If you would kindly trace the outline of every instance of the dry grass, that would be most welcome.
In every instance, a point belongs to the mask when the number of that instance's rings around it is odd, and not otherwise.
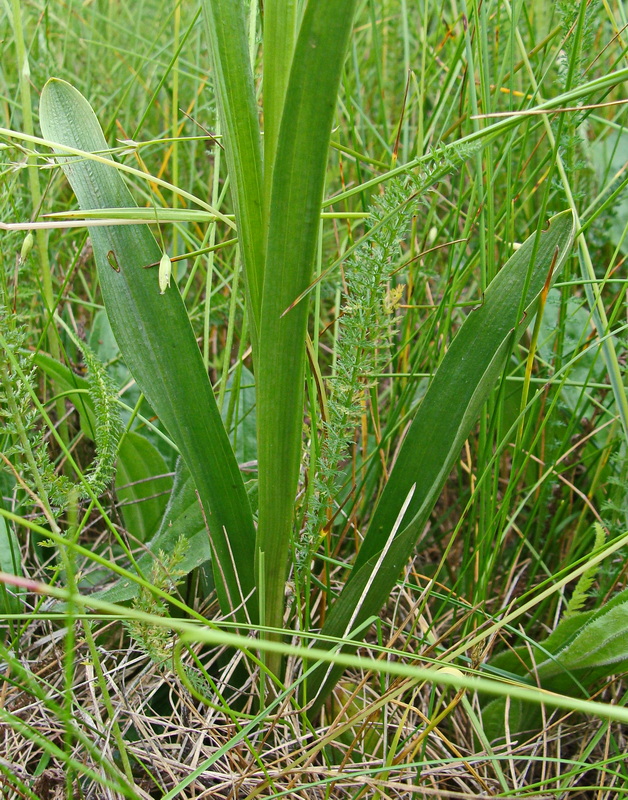
[[[340,681],[317,726],[310,726],[293,696],[269,717],[259,712],[259,672],[238,653],[229,658],[217,651],[196,652],[218,683],[201,703],[169,665],[158,666],[130,646],[119,626],[107,622],[95,633],[103,671],[133,770],[132,798],[159,798],[179,786],[177,797],[240,799],[259,797],[332,798],[401,798],[560,797],[611,800],[622,796],[623,775],[613,765],[619,749],[627,747],[626,731],[614,723],[590,722],[548,710],[543,732],[530,738],[511,739],[489,753],[479,743],[473,726],[480,713],[476,698],[403,679],[386,681],[372,674],[349,673]],[[63,628],[34,620],[22,634],[19,661],[4,674],[0,706],[7,714],[1,728],[2,797],[20,798],[19,783],[28,784],[40,800],[66,797],[67,762],[44,753],[57,747],[62,755],[67,730],[62,713],[64,686]],[[104,765],[120,763],[87,649],[77,626],[72,689],[72,720],[85,741],[75,741],[72,751],[80,776],[74,785],[75,797],[97,800],[124,797],[88,775],[105,775]],[[430,629],[429,606],[419,615],[421,597],[401,587],[382,622],[386,645],[396,650],[396,657],[420,663],[434,654],[433,646],[419,645],[415,631]],[[445,615],[432,631],[435,644],[456,641],[457,625]],[[603,687],[597,699],[619,703],[626,684],[616,680]],[[229,685],[235,671],[251,670],[248,682],[238,676],[238,690]],[[382,652],[364,647],[361,654],[382,658]],[[244,736],[248,720],[256,720]],[[296,676],[300,664],[290,664]]]

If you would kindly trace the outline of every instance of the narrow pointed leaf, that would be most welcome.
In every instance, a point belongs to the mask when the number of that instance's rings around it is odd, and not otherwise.
[[[4,517],[0,517],[0,570],[14,576],[22,576],[20,547],[18,538],[12,526]],[[4,583],[0,586],[0,615],[19,613],[23,612],[23,602],[24,590]]]
[[[264,4],[263,29],[264,65],[263,82],[264,117],[264,168],[265,208],[268,210],[272,185],[272,174],[285,98],[297,32],[297,0],[267,0]]]
[[[554,278],[570,252],[575,232],[572,212],[568,211],[555,216],[539,239],[534,234],[516,251],[486,290],[482,304],[469,314],[440,365],[409,430],[377,507],[348,582],[332,609],[323,630],[326,635],[341,637],[348,635],[347,625],[355,627],[372,615],[377,614],[385,603],[403,566],[411,555],[419,535],[466,440],[500,374],[513,344],[530,324],[537,300],[552,267]],[[416,488],[399,532],[388,549],[374,576],[373,572],[405,499],[415,482]],[[321,679],[326,682],[317,699],[317,708],[336,677],[333,671],[327,678],[321,670],[309,683],[314,695],[319,689]],[[521,306],[525,314],[519,316]]]
[[[230,612],[253,588],[252,552],[255,536],[252,515],[238,466],[218,411],[213,393],[183,302],[175,285],[160,295],[157,270],[142,267],[160,261],[162,253],[148,227],[140,226],[94,227],[90,232],[103,297],[112,328],[127,366],[178,447],[194,479],[206,516],[214,553],[213,566],[222,612]],[[40,114],[43,133],[48,140],[89,152],[107,151],[107,144],[93,110],[83,96],[68,83],[54,79],[48,82],[42,92]],[[111,166],[87,159],[58,157],[82,208],[131,207],[135,202],[112,161]]]
[[[338,89],[355,8],[356,0],[318,0],[308,3],[298,34],[281,123],[273,172],[260,329],[259,359],[257,363],[259,499],[258,552],[263,554],[265,568],[266,624],[281,626],[288,553],[301,455],[305,345],[308,304],[303,301],[282,318],[282,312],[310,285],[314,261],[330,136]]]
[[[221,121],[223,137],[234,205],[240,246],[244,265],[250,325],[255,356],[260,313],[264,263],[263,173],[261,139],[254,85],[248,49],[245,4],[240,0],[202,0],[203,17],[210,46],[216,95]]]

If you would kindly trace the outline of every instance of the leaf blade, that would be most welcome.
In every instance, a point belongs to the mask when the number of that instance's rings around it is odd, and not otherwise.
[[[172,478],[163,457],[145,436],[133,431],[127,431],[119,444],[115,485],[117,497],[126,529],[141,542],[146,542],[155,531],[163,515],[172,486]]]
[[[253,519],[239,469],[222,422],[185,307],[176,286],[160,296],[155,272],[142,267],[160,260],[162,253],[153,236],[143,225],[93,227],[90,231],[102,292],[110,321],[125,361],[151,406],[165,425],[184,458],[194,478],[205,512],[215,555],[213,565],[221,608],[226,614],[253,592],[254,584],[250,554],[255,538]],[[107,145],[96,117],[87,100],[68,83],[52,78],[42,92],[40,114],[42,129],[47,139],[88,152],[107,151]],[[60,157],[62,166],[82,207],[129,207],[136,204],[111,160],[111,168],[105,163]],[[255,618],[254,602],[250,602],[249,613]]]
[[[501,373],[512,344],[528,326],[535,304],[547,278],[549,268],[553,263],[555,277],[570,251],[575,235],[573,213],[566,211],[554,217],[547,231],[541,232],[538,248],[534,234],[512,256],[486,290],[483,303],[468,316],[441,363],[407,434],[358,554],[351,576],[332,608],[322,631],[326,636],[343,637],[349,633],[347,625],[357,626],[370,616],[377,614],[385,603],[404,564],[410,556],[423,526],[427,520],[456,458],[495,382]],[[309,686],[317,696],[312,713],[319,708],[336,677],[337,670],[324,675],[320,669],[311,680]],[[397,515],[414,482],[416,487],[409,506],[406,520],[381,560],[380,556]],[[524,318],[516,319],[524,291]],[[371,579],[377,565],[376,581]],[[356,603],[362,604],[356,614]]]
[[[258,390],[259,517],[257,558],[263,553],[266,600],[265,622],[272,627],[282,626],[284,587],[301,452],[306,331],[308,304],[303,301],[282,318],[283,311],[310,285],[316,248],[331,128],[341,74],[355,10],[356,0],[321,0],[307,5],[296,43],[280,128],[273,173],[260,327],[260,343],[257,380]]]
[[[470,313],[441,363],[407,435],[375,512],[356,562],[357,569],[380,549],[387,531],[391,529],[395,516],[417,475],[422,477],[409,509],[410,525],[419,529],[426,519],[448,473],[499,373],[508,349],[506,342],[513,333],[517,339],[528,326],[538,297],[553,265],[553,278],[557,275],[572,246],[575,234],[573,216],[569,210],[554,217],[547,230],[541,232],[537,250],[536,234],[532,235],[513,255],[487,288],[482,304]],[[445,450],[448,454],[447,461],[442,465],[439,453]],[[523,307],[523,319],[516,318]],[[526,294],[522,305],[521,299],[525,290]],[[454,389],[455,401],[450,400]],[[554,264],[556,248],[559,252]]]
[[[242,0],[202,0],[203,16],[211,54],[217,98],[223,132],[228,170],[230,177],[240,244],[244,265],[249,315],[254,351],[257,345],[264,267],[265,228],[263,194],[263,165],[261,139],[253,78],[248,49],[245,10]]]

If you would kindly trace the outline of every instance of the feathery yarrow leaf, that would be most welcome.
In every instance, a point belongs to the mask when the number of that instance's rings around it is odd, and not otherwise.
[[[74,496],[83,499],[94,493],[101,494],[113,477],[117,448],[122,430],[117,404],[117,394],[105,369],[87,345],[71,335],[78,347],[82,350],[88,371],[87,376],[90,397],[93,402],[96,420],[96,459],[91,469],[81,477],[83,481],[75,483],[65,476],[59,474],[49,454],[45,427],[39,423],[43,409],[36,395],[35,369],[30,358],[23,350],[26,334],[6,312],[0,311],[0,418],[3,423],[6,445],[2,450],[7,458],[15,457],[22,465],[25,482],[37,493],[45,491],[47,503],[55,514],[60,514]]]
[[[395,179],[389,182],[383,195],[375,200],[370,209],[372,236],[346,260],[344,272],[346,293],[339,318],[339,332],[336,344],[336,367],[333,375],[328,378],[328,419],[323,423],[321,452],[318,461],[313,495],[309,506],[304,530],[297,545],[297,567],[302,570],[306,568],[318,542],[318,533],[330,511],[344,477],[340,465],[347,453],[366,406],[368,391],[377,384],[375,375],[383,371],[390,358],[390,351],[397,329],[395,310],[403,291],[403,286],[389,286],[401,252],[401,244],[409,226],[408,201],[415,179]]]

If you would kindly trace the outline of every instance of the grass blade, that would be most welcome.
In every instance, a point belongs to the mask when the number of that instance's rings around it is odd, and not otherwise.
[[[249,57],[244,3],[240,0],[203,0],[202,5],[206,31],[210,42],[216,94],[223,131],[227,163],[235,208],[238,234],[245,271],[245,279],[254,353],[257,349],[257,344],[264,265],[264,243],[263,173],[261,140],[254,86]]]
[[[263,553],[266,592],[265,623],[272,626],[280,626],[283,618],[284,587],[301,453],[305,344],[308,303],[303,301],[282,318],[282,313],[307,287],[311,281],[316,246],[330,135],[338,88],[356,4],[354,0],[320,0],[308,3],[299,32],[287,89],[273,173],[260,332],[260,349],[257,374],[258,400],[259,523],[258,530],[258,556]]]
[[[297,33],[297,0],[267,0],[264,6],[263,24],[264,28],[264,61],[265,65],[263,77],[264,119],[264,177],[266,210],[268,210],[272,185],[272,174],[286,92]]]
[[[227,613],[240,603],[241,594],[247,596],[254,588],[251,553],[255,535],[252,514],[239,469],[217,408],[213,392],[183,302],[176,285],[160,296],[156,271],[142,268],[161,259],[162,252],[146,226],[93,227],[90,232],[103,296],[110,322],[126,364],[180,451],[193,477],[204,508],[214,553],[213,566],[221,609]],[[79,92],[66,82],[54,79],[48,82],[42,92],[40,112],[43,135],[53,142],[91,152],[107,151],[107,144],[91,106]],[[111,166],[88,160],[69,159],[59,158],[81,207],[133,207],[134,200],[112,161]],[[254,619],[254,607],[251,602],[250,613]]]

